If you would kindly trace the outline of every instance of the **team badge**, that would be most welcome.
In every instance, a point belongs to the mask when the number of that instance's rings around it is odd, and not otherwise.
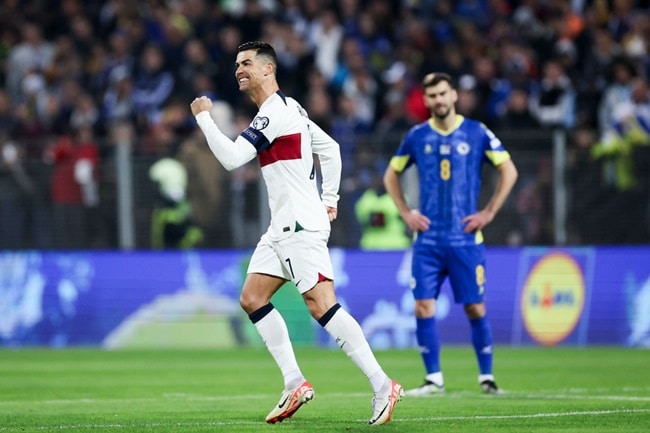
[[[439,151],[441,155],[447,155],[451,154],[451,146],[447,144],[443,145],[442,144],[439,148]]]
[[[427,143],[425,146],[424,151],[425,154],[429,154],[433,152],[433,149],[431,145]]]
[[[257,130],[261,130],[265,128],[269,125],[269,118],[267,117],[255,117],[252,123],[253,128]]]
[[[465,142],[461,142],[456,148],[458,153],[462,155],[466,155],[468,154],[470,150],[470,146],[469,144]]]

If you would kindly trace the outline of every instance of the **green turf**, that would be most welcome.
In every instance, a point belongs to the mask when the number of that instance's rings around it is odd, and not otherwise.
[[[392,423],[374,428],[366,425],[370,412],[370,388],[365,378],[341,351],[298,348],[297,356],[305,374],[316,388],[316,398],[290,419],[275,425],[264,424],[264,417],[277,401],[282,387],[280,375],[265,349],[229,350],[104,351],[92,349],[49,350],[45,349],[0,350],[0,432],[215,432],[358,432],[376,428],[393,432],[645,432],[650,431],[650,351],[619,348],[527,348],[498,347],[495,356],[495,371],[499,385],[508,392],[501,396],[486,396],[479,393],[474,357],[469,347],[444,347],[442,359],[447,389],[446,396],[427,398],[405,398],[396,408]],[[419,384],[422,379],[422,369],[418,354],[414,350],[377,352],[377,356],[387,372],[408,388]]]

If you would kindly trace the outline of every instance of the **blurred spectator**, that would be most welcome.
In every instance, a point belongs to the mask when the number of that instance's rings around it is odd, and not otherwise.
[[[405,112],[407,116],[413,124],[419,123],[425,121],[430,117],[430,113],[424,103],[424,98],[422,97],[423,91],[420,83],[414,80],[407,92],[405,104]]]
[[[70,114],[70,127],[75,130],[79,130],[88,128],[92,130],[96,130],[100,116],[100,112],[93,99],[89,94],[81,93],[75,103]]]
[[[310,118],[326,132],[330,134],[332,127],[332,123],[333,99],[328,88],[326,80],[317,69],[314,68],[308,72],[308,91],[306,95],[306,101],[305,108]]]
[[[599,106],[598,121],[598,125],[601,131],[609,130],[613,124],[612,118],[615,106],[622,102],[626,102],[630,100],[631,96],[631,83],[636,73],[632,64],[627,58],[621,57],[616,57],[612,62],[610,66],[609,79],[609,83],[604,89],[601,102]]]
[[[350,64],[350,74],[343,83],[342,90],[342,94],[350,98],[353,102],[356,115],[361,121],[371,125],[375,122],[375,118],[377,106],[378,90],[378,84],[371,72],[367,67],[364,60],[361,56],[356,56],[354,62]]]
[[[237,48],[243,41],[241,30],[233,25],[225,25],[218,33],[220,51],[216,56],[217,72],[216,81],[217,85],[215,89],[220,98],[226,101],[235,109],[243,105],[241,93],[235,84],[235,69],[232,59],[236,58]]]
[[[7,65],[7,73],[6,86],[12,100],[16,102],[21,102],[24,98],[25,85],[23,84],[25,76],[29,73],[36,73],[46,70],[49,66],[55,54],[54,46],[49,42],[43,39],[41,29],[35,22],[24,22],[21,26],[21,41],[10,49]]]
[[[54,247],[58,249],[77,249],[90,248],[93,244],[93,236],[99,234],[93,225],[99,198],[97,191],[99,155],[99,150],[93,136],[92,129],[86,125],[80,127],[74,131],[72,136],[60,136],[48,151],[47,156],[54,166],[51,184],[51,197],[53,209],[53,236]]]
[[[373,131],[376,137],[374,148],[380,158],[389,158],[394,154],[396,147],[401,140],[403,135],[413,124],[406,112],[405,107],[406,96],[411,84],[405,65],[400,62],[396,62],[388,70],[383,73],[382,77],[387,88],[383,94],[381,116],[377,122]]]
[[[29,196],[34,192],[33,182],[23,167],[23,151],[18,144],[9,140],[5,130],[0,128],[0,249],[12,250],[24,247],[27,237],[26,222],[28,215]]]
[[[436,0],[434,1],[425,2],[429,5],[433,5],[433,10],[431,16],[431,27],[433,30],[435,39],[443,46],[453,42],[456,37],[456,31],[454,27],[454,24],[457,19],[453,13],[453,2],[450,0]],[[428,70],[436,70],[438,69],[432,68]]]
[[[604,130],[603,136],[593,149],[591,154],[596,158],[604,158],[604,179],[606,184],[615,185],[618,190],[623,191],[637,187],[638,182],[635,164],[636,149],[641,146],[650,146],[650,93],[647,81],[639,77],[633,79],[630,83],[631,93],[628,100],[622,100],[613,106],[611,116],[611,123],[608,128]]]
[[[372,129],[371,123],[359,116],[356,108],[355,101],[349,95],[341,95],[338,102],[338,107],[337,114],[332,121],[330,135],[339,143],[342,159],[345,161],[351,161],[356,151],[358,141],[369,135]],[[354,170],[352,164],[343,164],[343,177],[349,172]]]
[[[646,13],[640,11],[633,14],[631,24],[629,31],[622,36],[621,43],[622,49],[626,56],[635,61],[638,65],[642,74],[646,77],[650,77],[650,60],[648,56],[650,49],[650,16]]]
[[[133,95],[133,102],[139,128],[145,130],[148,126],[157,124],[164,104],[171,95],[174,87],[174,77],[170,71],[165,68],[165,61],[162,51],[157,45],[149,44],[145,48],[140,61],[140,67],[135,75]]]
[[[442,46],[441,56],[436,56],[428,62],[432,65],[427,67],[431,70],[444,71],[452,76],[459,77],[468,74],[472,72],[472,65],[464,55],[463,50],[461,45],[453,41]]]
[[[370,185],[361,195],[354,205],[354,211],[361,230],[360,248],[366,250],[400,250],[408,248],[412,242],[407,234],[407,228],[394,202],[383,186],[383,173],[378,172],[373,175]]]
[[[109,49],[105,57],[94,57],[97,62],[96,69],[101,69],[101,74],[97,79],[97,90],[102,91],[111,84],[111,80],[115,78],[115,74],[119,75],[124,74],[132,76],[136,68],[136,63],[135,52],[128,35],[126,31],[121,29],[115,31],[107,36],[108,44]],[[100,54],[95,46],[94,50],[95,55]],[[119,72],[114,72],[114,70],[119,70]]]
[[[343,35],[343,28],[338,21],[335,12],[329,9],[326,9],[321,11],[314,24],[310,29],[309,40],[315,51],[314,65],[327,80],[331,80],[335,73],[339,51]]]
[[[182,7],[181,3],[175,2],[153,2],[151,9],[151,13],[145,17],[144,23],[144,27],[146,31],[147,41],[154,43],[161,47],[167,64],[167,68],[173,73],[175,77],[179,76],[179,68],[186,61],[185,54],[186,43],[194,31],[192,24],[182,11]]]
[[[498,118],[500,112],[503,112],[503,108],[509,91],[509,83],[498,76],[495,64],[493,60],[482,55],[474,60],[473,74],[476,80],[475,91],[478,99],[476,115],[476,119],[491,127]]]
[[[109,84],[107,89],[103,96],[101,114],[102,121],[111,125],[117,123],[128,122],[135,125],[136,117],[133,102],[133,82],[126,67],[117,67],[112,70],[109,79]]]
[[[257,40],[260,38],[264,20],[272,10],[273,3],[262,0],[247,0],[242,2],[228,2],[233,6],[238,3],[243,5],[243,9],[240,11],[234,11],[233,17],[237,28],[241,30],[242,40],[246,41]]]
[[[206,47],[201,40],[194,38],[185,43],[184,58],[181,65],[178,66],[179,71],[178,82],[179,83],[177,93],[181,95],[184,100],[190,100],[199,95],[196,91],[196,82],[199,78],[214,82],[217,76],[217,66],[210,57]]]
[[[303,94],[307,91],[307,77],[305,72],[314,64],[314,56],[305,37],[293,31],[290,25],[283,23],[279,23],[277,34],[280,37],[281,41],[275,43],[278,60],[278,78],[280,86],[286,94],[291,96]],[[271,35],[266,36],[266,31],[264,39],[268,40],[272,40]]]
[[[524,89],[514,88],[510,93],[508,98],[506,111],[504,115],[500,117],[497,123],[497,127],[501,129],[520,130],[532,131],[540,127],[540,123],[536,117],[532,114],[529,108],[530,103],[528,94]]]
[[[82,58],[89,58],[93,47],[97,38],[95,34],[95,30],[91,21],[88,16],[83,15],[83,11],[79,10],[76,10],[69,19],[70,23],[69,34],[76,50]],[[76,7],[79,8],[80,2],[76,1]]]
[[[634,7],[635,3],[633,0],[613,0],[611,3],[607,25],[608,30],[613,36],[618,43],[622,40],[624,35],[628,33],[632,26],[633,17],[631,13]]]
[[[360,53],[367,62],[368,69],[374,72],[380,71],[386,69],[389,65],[391,44],[387,34],[379,27],[372,10],[361,10],[356,19],[357,25],[355,29],[349,36],[353,37],[359,44]],[[369,8],[375,7],[381,0],[370,3]]]
[[[570,128],[574,126],[575,122],[575,92],[569,78],[566,74],[561,64],[554,60],[549,60],[544,65],[541,80],[538,86],[532,90],[531,98],[531,110],[542,126],[549,128],[561,127],[564,128]]]
[[[151,246],[155,249],[186,249],[195,247],[203,238],[203,233],[194,223],[192,216],[192,211],[186,197],[187,179],[187,170],[176,158],[165,156],[155,162],[149,169],[149,177],[157,186],[157,199],[152,214]]]
[[[457,113],[470,118],[476,118],[480,115],[478,107],[478,97],[476,91],[476,80],[472,75],[466,74],[459,77],[457,88],[457,96],[456,107]]]
[[[602,92],[611,80],[610,76],[617,73],[612,74],[612,68],[616,68],[616,64],[620,63],[622,51],[610,33],[601,27],[595,27],[590,34],[590,40],[589,47],[585,56],[584,64],[582,72],[582,80],[592,84],[598,91]]]

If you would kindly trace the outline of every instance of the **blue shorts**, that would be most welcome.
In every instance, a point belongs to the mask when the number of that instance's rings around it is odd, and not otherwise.
[[[440,290],[445,278],[449,277],[455,303],[462,304],[470,304],[483,302],[485,286],[485,244],[456,247],[423,245],[415,245],[413,250],[412,273],[414,286],[412,288],[414,298],[418,300],[431,299],[437,299],[440,294]]]

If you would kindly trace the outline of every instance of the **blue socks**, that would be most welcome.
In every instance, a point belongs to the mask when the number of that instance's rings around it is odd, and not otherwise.
[[[485,316],[479,319],[470,319],[472,342],[476,355],[479,367],[480,374],[485,375],[492,374],[492,363],[493,357],[491,328]]]
[[[436,320],[434,316],[430,318],[416,318],[416,336],[418,345],[421,351],[421,355],[424,363],[427,374],[435,373],[441,371],[440,364],[440,342],[436,325]]]

